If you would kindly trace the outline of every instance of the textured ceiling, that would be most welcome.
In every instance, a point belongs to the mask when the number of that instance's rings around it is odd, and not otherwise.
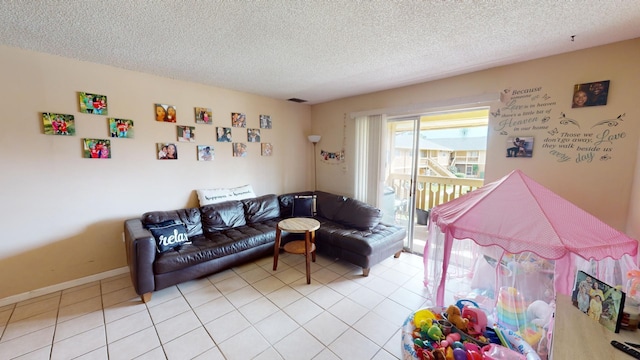
[[[270,0],[255,1],[205,0],[0,0],[0,44],[104,64],[126,69],[282,99],[301,98],[312,104],[349,96],[398,87],[629,39],[640,37],[640,0],[549,0],[441,1]]]

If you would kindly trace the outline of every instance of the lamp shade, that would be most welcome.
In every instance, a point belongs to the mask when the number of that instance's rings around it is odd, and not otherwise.
[[[308,138],[310,142],[314,143],[314,144],[319,142],[321,140],[321,136],[319,135],[309,135]]]

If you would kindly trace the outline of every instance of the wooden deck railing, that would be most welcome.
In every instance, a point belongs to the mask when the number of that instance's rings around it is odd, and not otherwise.
[[[434,176],[418,176],[416,187],[416,208],[426,210],[433,208],[435,206],[445,203],[480,187],[484,184],[484,179],[457,178]],[[404,200],[409,198],[410,184],[411,175],[407,174],[391,173],[388,178],[387,185],[395,189],[395,196],[396,200]]]

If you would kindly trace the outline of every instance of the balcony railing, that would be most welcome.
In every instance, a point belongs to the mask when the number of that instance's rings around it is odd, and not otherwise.
[[[484,185],[484,179],[460,178],[433,176],[418,176],[416,186],[416,208],[419,209],[427,210],[461,196]],[[407,174],[393,173],[388,176],[387,185],[395,189],[395,199],[402,202],[409,198],[411,176]]]

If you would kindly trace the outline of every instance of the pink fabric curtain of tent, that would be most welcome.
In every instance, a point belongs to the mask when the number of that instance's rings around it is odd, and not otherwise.
[[[454,239],[470,239],[482,246],[496,245],[511,253],[532,252],[545,259],[556,260],[556,291],[566,294],[571,291],[575,267],[569,255],[574,254],[586,259],[600,260],[607,257],[618,259],[626,254],[636,258],[638,245],[636,240],[613,228],[528,177],[519,170],[515,170],[504,177],[445,204],[434,207],[431,211],[431,224],[435,224],[445,235],[444,246],[449,250]],[[443,278],[438,281],[438,294],[444,294],[444,279],[450,258],[446,255],[443,260]],[[429,243],[425,248],[425,262],[428,258]],[[425,267],[425,283],[429,280]]]

